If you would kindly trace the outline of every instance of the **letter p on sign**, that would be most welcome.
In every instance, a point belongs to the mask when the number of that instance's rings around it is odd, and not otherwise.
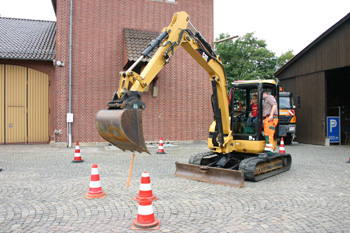
[[[332,129],[336,127],[337,127],[337,121],[333,119],[331,119],[330,122],[330,132],[332,132]]]

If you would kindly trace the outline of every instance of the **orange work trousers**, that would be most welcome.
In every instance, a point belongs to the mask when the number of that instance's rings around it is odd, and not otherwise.
[[[275,114],[272,121],[267,120],[269,119],[268,118],[267,116],[264,120],[264,134],[266,142],[265,148],[265,152],[266,152],[270,155],[272,155],[274,150],[274,136],[276,128],[278,124],[278,116],[276,115]]]

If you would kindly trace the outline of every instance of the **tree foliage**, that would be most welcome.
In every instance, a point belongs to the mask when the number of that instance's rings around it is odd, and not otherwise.
[[[293,52],[293,50],[290,50],[284,53],[280,56],[279,55],[278,62],[279,67],[282,67],[283,66],[290,60],[294,57]]]
[[[266,48],[267,45],[265,41],[255,37],[253,33],[247,33],[247,34],[234,41],[230,40],[216,44],[216,52],[220,55],[226,72],[227,80],[229,85],[235,80],[269,79],[273,79],[273,74],[276,70],[276,57],[274,53]],[[292,51],[288,51],[283,57],[280,64],[285,64],[287,60],[291,58]],[[230,34],[221,34],[219,39],[230,37]]]

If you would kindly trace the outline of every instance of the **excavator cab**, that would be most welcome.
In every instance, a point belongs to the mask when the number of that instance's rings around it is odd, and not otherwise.
[[[231,98],[230,105],[231,124],[232,132],[233,136],[235,140],[254,141],[258,141],[265,140],[263,134],[263,115],[262,117],[263,102],[262,93],[265,91],[275,96],[277,100],[278,91],[278,84],[273,80],[251,80],[247,81],[237,81],[232,84],[232,88],[231,90],[233,98]],[[262,153],[263,148],[259,149]]]

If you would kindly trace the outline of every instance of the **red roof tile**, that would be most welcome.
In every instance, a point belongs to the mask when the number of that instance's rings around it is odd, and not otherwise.
[[[151,43],[153,39],[155,39],[159,34],[159,32],[154,32],[137,30],[133,29],[124,29],[124,33],[125,43],[128,60],[132,61],[136,61],[141,55],[142,52],[146,49],[147,45]],[[157,50],[157,48],[155,48],[149,55],[150,58],[145,58],[141,61],[148,62]]]

